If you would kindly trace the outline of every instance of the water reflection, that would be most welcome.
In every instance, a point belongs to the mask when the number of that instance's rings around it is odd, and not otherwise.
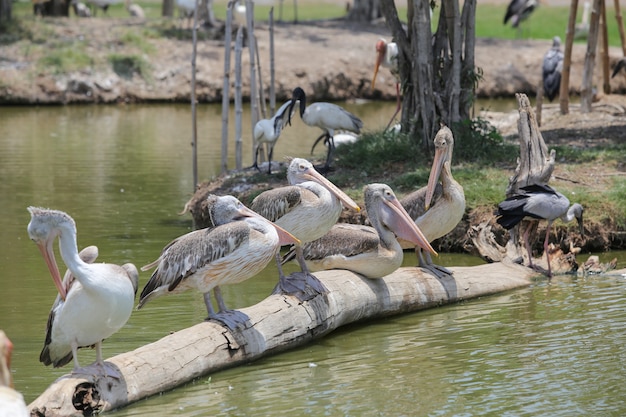
[[[124,416],[151,415],[443,415],[621,415],[625,413],[624,354],[626,311],[623,300],[624,278],[616,277],[565,278],[548,283],[542,279],[528,289],[342,329],[311,345],[199,379],[185,387],[133,405],[114,414]],[[53,370],[38,362],[49,310],[56,290],[38,251],[26,234],[28,204],[67,210],[77,222],[79,248],[97,243],[101,261],[144,265],[155,259],[168,241],[191,230],[191,218],[176,216],[192,193],[189,107],[175,106],[4,108],[0,112],[0,231],[0,265],[3,269],[0,324],[15,344],[13,367],[16,387],[29,403],[55,379],[71,369]],[[132,315],[126,327],[102,344],[105,358],[130,350],[203,320],[206,314],[201,294],[190,292],[157,299]],[[199,132],[214,132],[199,144],[200,178],[208,178],[219,172],[219,106],[200,106]],[[241,307],[261,301],[277,283],[275,265],[269,265],[264,274],[244,283],[223,289],[228,306]],[[277,160],[286,155],[307,156],[317,131],[302,124],[286,129],[275,150]],[[387,109],[347,103],[347,109],[366,118],[366,126],[384,126],[393,110],[392,102]],[[471,256],[442,254],[437,262],[446,265],[470,265],[482,262]],[[81,350],[81,364],[95,360],[95,351]],[[626,253],[613,253],[602,256],[603,263],[616,255],[623,266]],[[244,161],[251,161],[251,142],[244,142]],[[416,264],[414,254],[407,254],[406,265]],[[140,274],[140,287],[147,283],[148,273]],[[229,166],[234,166],[233,148],[229,150]],[[294,263],[285,272],[298,270]]]

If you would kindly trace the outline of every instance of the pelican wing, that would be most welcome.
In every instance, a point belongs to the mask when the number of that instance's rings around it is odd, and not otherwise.
[[[427,187],[423,187],[402,198],[400,202],[403,207],[409,215],[414,221],[420,217],[426,212],[425,207],[425,202]],[[435,188],[431,204],[431,208],[436,205],[437,202],[441,197],[443,193],[443,187],[441,183],[438,183]]]
[[[308,243],[303,246],[303,251],[305,259],[310,260],[319,260],[329,256],[338,255],[342,255],[348,257],[375,250],[377,250],[379,243],[379,237],[374,228],[362,225],[348,224],[335,224],[326,235],[314,241]]]
[[[256,197],[252,202],[250,208],[270,221],[275,222],[282,217],[291,211],[301,203],[302,197],[302,188],[297,186],[286,186],[275,189],[266,191]]]

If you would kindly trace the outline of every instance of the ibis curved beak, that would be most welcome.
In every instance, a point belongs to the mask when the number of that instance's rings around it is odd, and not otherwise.
[[[434,255],[438,256],[437,252],[432,247],[421,231],[396,198],[390,201],[384,200],[385,205],[392,211],[384,213],[384,221],[396,235],[399,238],[411,242]]]

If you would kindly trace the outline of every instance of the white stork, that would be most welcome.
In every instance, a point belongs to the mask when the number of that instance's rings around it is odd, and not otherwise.
[[[374,73],[371,85],[372,91],[375,87],[375,83],[378,72],[381,65],[386,68],[388,68],[395,79],[397,105],[396,109],[387,126],[386,129],[389,129],[394,119],[399,112],[401,108],[400,83],[400,78],[398,56],[399,53],[397,44],[394,42],[387,42],[383,39],[379,39],[376,44],[376,51],[377,55]]]
[[[430,252],[436,254],[426,238],[401,205],[390,187],[385,184],[370,184],[364,187],[364,199],[368,217],[373,227],[351,224],[340,223],[333,226],[328,233],[316,240],[303,245],[303,253],[306,264],[313,271],[333,269],[346,269],[360,274],[368,278],[380,278],[391,273],[401,266],[403,259],[403,252],[396,236],[421,247]],[[285,262],[291,260],[295,254],[293,250],[285,256]]]
[[[544,55],[542,68],[543,88],[548,100],[551,101],[558,95],[560,89],[561,75],[564,55],[560,48],[561,46],[561,40],[559,36],[555,36],[553,39],[553,44],[550,50]]]
[[[30,415],[23,398],[23,395],[14,389],[10,367],[13,345],[11,341],[1,329],[0,331],[0,415],[10,417],[26,417]]]
[[[568,198],[547,185],[534,184],[520,188],[519,193],[511,196],[499,204],[497,222],[509,231],[525,217],[548,220],[544,244],[544,252],[547,258],[548,270],[548,277],[552,277],[548,247],[548,243],[551,225],[558,218],[565,222],[569,222],[575,218],[578,223],[580,235],[584,237],[583,220],[583,207],[577,203],[570,205]],[[534,267],[532,260],[532,253],[528,238],[528,228],[523,237],[529,259],[530,267]]]
[[[287,176],[290,185],[266,191],[257,196],[250,205],[252,209],[290,232],[303,243],[312,241],[324,235],[337,221],[342,211],[342,205],[353,210],[360,211],[359,207],[354,201],[331,182],[317,172],[309,161],[299,158],[294,158],[288,167]],[[301,244],[297,244],[295,249],[299,263],[303,273],[287,280],[282,277],[277,290],[289,293],[293,293],[302,289],[298,284],[297,277],[302,278],[319,293],[326,290],[318,284],[316,279],[312,279],[302,256]],[[280,258],[277,261],[280,266]]]
[[[431,242],[451,232],[461,220],[464,214],[466,205],[463,187],[453,178],[450,168],[454,144],[454,138],[450,129],[444,125],[434,138],[435,154],[427,186],[419,189],[404,197],[400,202],[407,212],[427,238]],[[421,247],[415,247],[419,261],[419,266],[428,270],[436,276],[442,279],[443,275],[452,273],[444,267],[434,264],[429,252],[424,260]],[[405,242],[400,242],[405,249],[412,247]],[[441,183],[438,182],[441,177]]]
[[[269,148],[268,155],[268,174],[271,174],[271,164],[274,147],[281,133],[283,128],[290,118],[290,113],[288,116],[287,111],[292,109],[291,100],[289,100],[282,105],[271,119],[263,119],[258,121],[255,126],[253,131],[255,145],[254,152],[254,162],[253,167],[260,171],[258,164],[258,156],[262,143],[267,143]],[[287,120],[284,119],[287,115]]]
[[[251,278],[261,272],[278,253],[282,245],[300,243],[294,236],[246,207],[233,196],[208,196],[213,201],[209,203],[210,216],[215,227],[193,231],[177,238],[166,246],[157,260],[141,268],[144,271],[158,265],[150,279],[141,292],[138,309],[150,300],[161,295],[178,293],[190,289],[196,289],[203,293],[209,318],[220,320],[233,329],[241,321],[241,317],[227,309],[217,286],[239,283]],[[211,289],[216,289],[215,294],[219,307],[219,316],[214,312],[210,298]]]
[[[75,222],[69,215],[61,211],[34,207],[28,207],[31,217],[27,230],[30,237],[38,246],[49,269],[59,293],[49,316],[45,341],[40,357],[42,363],[56,367],[62,367],[73,359],[75,372],[85,372],[88,368],[80,368],[77,353],[78,348],[95,345],[97,357],[96,362],[96,370],[110,376],[117,376],[117,370],[107,369],[102,359],[101,343],[124,326],[131,315],[138,282],[138,271],[133,264],[128,263],[121,266],[107,263],[91,263],[97,256],[97,248],[89,247],[79,254],[77,248]],[[61,255],[69,270],[62,282],[54,255],[53,243],[58,236]]]
[[[328,151],[325,165],[320,169],[323,171],[329,171],[332,154],[335,147],[334,140],[334,132],[337,130],[345,130],[359,134],[364,123],[356,116],[337,105],[325,102],[320,102],[312,103],[307,108],[305,92],[300,87],[296,87],[292,93],[291,106],[289,112],[289,122],[292,112],[292,108],[299,102],[300,108],[299,112],[302,120],[306,124],[313,127],[318,127],[325,132],[317,138],[313,145],[312,150],[319,141],[323,138],[328,147]]]

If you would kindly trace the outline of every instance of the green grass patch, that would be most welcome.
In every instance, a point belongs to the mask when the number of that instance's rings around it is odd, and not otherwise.
[[[61,74],[92,67],[94,63],[92,58],[85,52],[82,43],[75,42],[75,43],[59,45],[58,47],[48,49],[44,55],[38,61],[38,68],[44,72],[50,72],[56,74]]]
[[[133,75],[136,73],[147,81],[152,80],[151,71],[151,67],[148,61],[141,56],[133,54],[129,55],[121,54],[110,54],[108,59],[115,73],[119,76],[126,79],[132,79]]]
[[[150,54],[155,53],[156,49],[147,39],[142,32],[132,31],[131,30],[125,32],[120,36],[119,41],[128,46],[131,46],[146,54]]]

